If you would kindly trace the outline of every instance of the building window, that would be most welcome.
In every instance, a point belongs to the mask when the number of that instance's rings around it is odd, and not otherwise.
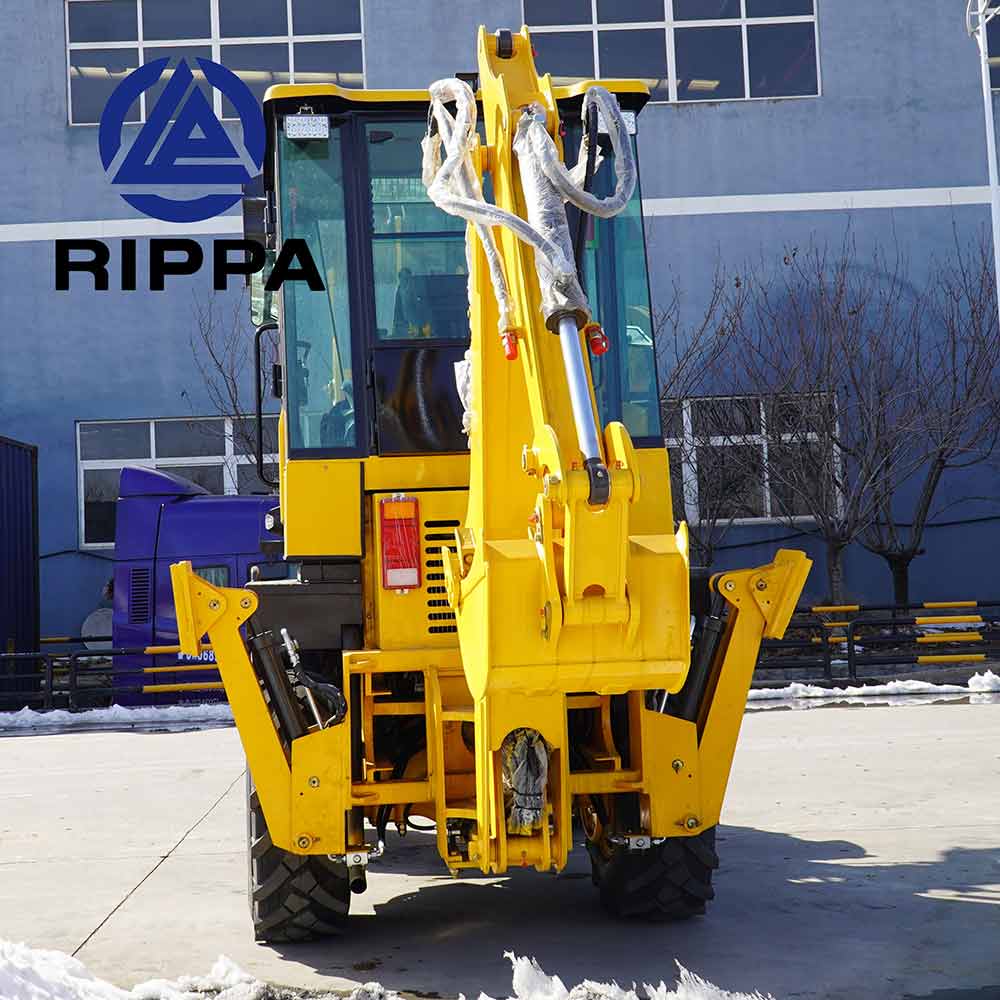
[[[686,102],[764,99],[819,96],[820,88],[815,0],[632,0],[626,5],[617,0],[523,0],[523,18],[530,28],[540,70],[551,73],[557,86],[593,77],[644,79],[654,101]]]
[[[194,0],[65,0],[69,117],[70,124],[96,124],[115,85],[136,67],[167,57],[170,61],[157,86],[144,93],[131,109],[126,121],[145,122],[176,64],[185,57],[198,85],[209,95],[217,116],[234,119],[234,110],[220,93],[209,88],[195,60],[199,57],[220,62],[243,79],[260,101],[269,86],[291,82],[312,84],[333,83],[346,87],[364,86],[362,0]]]
[[[272,490],[257,477],[255,451],[256,421],[248,418],[179,418],[171,419],[81,422],[77,424],[79,523],[81,545],[87,548],[112,546],[115,538],[115,511],[121,470],[125,465],[159,469],[185,478],[218,495],[268,493]],[[265,473],[276,480],[278,416],[265,416],[264,424]]]
[[[809,517],[809,512],[800,495],[788,486],[795,478],[781,474],[794,462],[802,469],[819,463],[820,435],[811,428],[820,426],[816,404],[794,397],[763,398],[741,397],[709,397],[666,401],[664,413],[664,430],[668,452],[675,517],[691,523],[770,520]],[[817,482],[828,482],[828,477],[816,476]]]

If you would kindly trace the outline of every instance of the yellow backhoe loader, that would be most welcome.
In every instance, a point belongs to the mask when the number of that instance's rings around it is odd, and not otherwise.
[[[426,91],[351,91],[331,85],[272,87],[263,102],[268,134],[262,214],[270,247],[304,239],[323,278],[324,291],[287,281],[276,304],[257,293],[261,335],[277,328],[280,340],[279,505],[270,516],[298,578],[217,588],[180,563],[171,568],[182,650],[193,656],[211,642],[247,757],[253,927],[259,940],[287,940],[340,931],[368,869],[409,827],[433,832],[443,864],[451,871],[561,870],[576,840],[587,844],[602,902],[612,915],[680,919],[704,911],[716,865],[715,833],[760,640],[782,636],[811,565],[801,552],[779,550],[771,564],[712,576],[693,633],[687,529],[673,520],[669,469],[661,427],[635,144],[638,116],[649,95],[638,81],[604,80],[560,88],[536,72],[528,31],[479,31],[478,74],[436,82]]]

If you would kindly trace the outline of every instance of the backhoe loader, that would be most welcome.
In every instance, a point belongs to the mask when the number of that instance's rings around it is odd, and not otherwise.
[[[304,239],[324,278],[325,291],[286,282],[258,331],[277,329],[280,340],[279,504],[268,517],[298,578],[225,589],[196,576],[188,562],[171,567],[182,649],[193,656],[211,642],[248,761],[249,854],[252,915],[258,940],[281,941],[339,932],[371,866],[410,828],[431,834],[450,873],[562,870],[575,841],[586,843],[602,904],[613,916],[671,920],[704,912],[716,863],[715,833],[760,640],[783,635],[811,564],[800,551],[778,551],[770,565],[714,575],[693,630],[687,528],[673,520],[668,459],[662,436],[635,142],[647,90],[637,81],[604,79],[561,88],[536,72],[529,33],[479,29],[477,74],[435,82],[427,91],[344,90],[332,85],[271,87],[264,100],[268,144],[263,181],[268,245]]]

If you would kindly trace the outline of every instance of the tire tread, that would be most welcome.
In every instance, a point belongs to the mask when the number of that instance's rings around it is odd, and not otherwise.
[[[340,935],[344,931],[349,912],[350,892],[345,866],[324,856],[292,854],[273,845],[257,794],[248,775],[247,811],[248,817],[249,899],[256,941],[276,943],[307,940],[315,938]]]
[[[712,827],[693,837],[672,837],[645,851],[631,852],[616,848],[609,858],[604,858],[595,844],[588,844],[592,861],[594,880],[599,889],[602,904],[611,915],[622,918],[635,918],[656,921],[682,920],[705,913],[706,901],[713,899],[712,874],[719,864],[715,846],[716,829]]]

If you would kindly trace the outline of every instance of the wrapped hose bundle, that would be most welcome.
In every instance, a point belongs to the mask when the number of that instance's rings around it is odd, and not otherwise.
[[[528,836],[541,827],[544,820],[549,748],[545,740],[535,729],[519,728],[508,734],[501,746],[502,775],[505,805],[507,813],[507,832],[512,835]]]
[[[444,78],[432,84],[428,131],[422,142],[422,178],[430,200],[442,210],[469,222],[484,252],[498,308],[498,330],[509,359],[516,357],[516,333],[510,324],[513,305],[494,228],[505,227],[533,249],[541,293],[542,314],[548,329],[558,333],[561,323],[571,316],[574,328],[581,329],[591,316],[587,298],[579,283],[565,209],[567,202],[592,215],[607,219],[623,209],[635,189],[636,171],[631,141],[617,101],[604,87],[590,86],[584,96],[582,115],[584,122],[593,106],[607,124],[615,158],[615,192],[601,199],[583,189],[590,138],[585,132],[577,164],[569,170],[562,162],[556,144],[546,129],[546,110],[535,104],[523,110],[513,144],[527,207],[527,220],[486,201],[475,165],[479,150],[475,94],[465,81]],[[468,434],[472,423],[471,358],[455,365],[456,379],[463,402],[463,428]],[[582,361],[577,337],[569,335],[563,354],[569,356],[567,377],[579,384]],[[598,455],[587,435],[587,447],[580,445],[586,459]],[[471,240],[466,240],[471,282]],[[574,404],[574,414],[579,429],[581,422]]]
[[[483,247],[499,309],[500,333],[508,326],[511,301],[492,227],[504,226],[535,250],[543,299],[545,322],[555,329],[554,317],[567,312],[586,317],[589,313],[588,301],[578,283],[564,206],[567,201],[590,214],[605,218],[618,214],[627,203],[635,187],[636,172],[631,142],[618,103],[604,87],[592,86],[585,93],[582,112],[584,120],[591,105],[597,106],[604,121],[609,123],[609,133],[615,155],[616,190],[607,198],[599,198],[582,189],[582,168],[587,156],[587,141],[582,142],[578,164],[568,170],[561,161],[554,141],[545,129],[545,109],[535,105],[525,109],[518,124],[513,148],[518,158],[529,216],[528,221],[485,201],[473,161],[478,149],[475,97],[467,82],[448,78],[431,84],[430,128],[422,143],[422,178],[431,201],[441,209],[471,222]],[[454,101],[454,115],[445,105]]]
[[[517,126],[513,147],[519,166],[521,183],[527,207],[528,221],[540,238],[535,245],[535,260],[541,294],[542,311],[549,329],[557,333],[560,317],[572,314],[579,329],[590,319],[589,304],[578,279],[565,209],[567,201],[592,216],[610,218],[623,210],[635,188],[636,172],[631,142],[617,102],[605,88],[594,85],[586,90],[582,113],[585,122],[590,105],[595,105],[604,121],[611,123],[609,135],[615,155],[616,186],[612,194],[603,199],[583,190],[582,179],[590,140],[585,131],[576,167],[569,169],[563,164],[555,142],[546,127],[546,109],[535,103],[524,110]],[[546,252],[545,246],[558,247],[557,256]]]

